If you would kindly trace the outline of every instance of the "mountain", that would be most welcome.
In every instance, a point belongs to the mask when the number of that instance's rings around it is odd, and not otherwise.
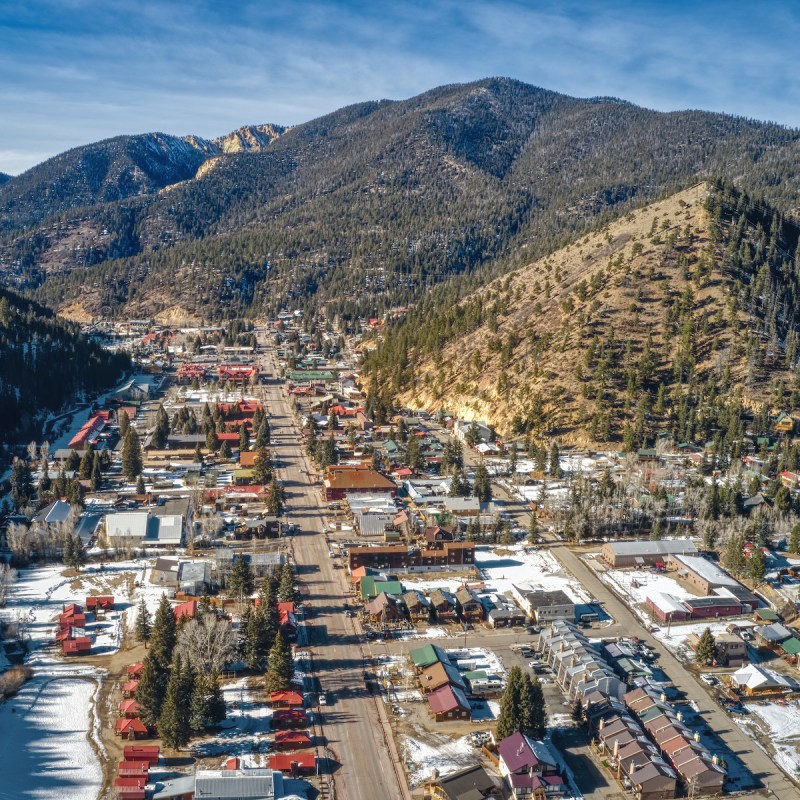
[[[783,212],[796,211],[800,181],[800,132],[779,126],[699,111],[662,114],[609,98],[576,99],[507,79],[488,79],[471,84],[440,87],[405,101],[377,101],[351,106],[288,130],[252,151],[225,153],[221,143],[182,141],[192,152],[190,173],[198,159],[207,158],[189,179],[152,181],[151,193],[62,213],[24,231],[9,211],[3,218],[8,232],[0,243],[0,277],[49,304],[85,315],[127,313],[154,315],[169,305],[209,319],[261,313],[286,305],[316,304],[344,323],[418,301],[429,288],[463,274],[494,274],[551,251],[590,227],[709,176],[728,176],[748,191],[761,192]],[[16,186],[22,175],[0,190],[0,201]],[[235,141],[252,141],[250,132]]]
[[[740,419],[744,408],[777,410],[800,403],[794,375],[797,365],[800,328],[800,228],[772,208],[723,182],[700,184],[607,224],[541,259],[532,261],[460,299],[447,287],[431,295],[402,321],[392,325],[367,361],[371,403],[447,410],[461,417],[490,421],[505,435],[555,436],[585,446],[621,443],[626,450],[654,444],[656,433],[669,432],[675,441],[707,441]],[[742,436],[735,425],[731,437]]]
[[[76,326],[59,318],[50,310],[0,287],[0,463],[3,448],[13,442],[26,441],[32,437],[41,439],[46,415],[60,410],[64,406],[86,397],[93,398],[98,392],[113,385],[130,366],[128,356],[113,354],[82,336]]]
[[[5,173],[0,172],[0,186],[1,186],[7,182],[12,179],[12,176]]]
[[[48,160],[18,176],[13,183],[0,189],[0,230],[7,230],[34,224],[69,210],[119,201],[140,195],[147,195],[195,176],[199,167],[207,160],[223,153],[256,152],[265,148],[285,130],[281,126],[259,125],[243,127],[227,135],[211,140],[190,136],[181,138],[160,133],[121,136],[73,149]]]

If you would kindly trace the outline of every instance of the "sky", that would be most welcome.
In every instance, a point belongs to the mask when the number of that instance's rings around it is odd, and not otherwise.
[[[443,84],[505,76],[578,97],[613,96],[662,111],[698,108],[800,126],[800,0],[771,2],[700,0],[431,0],[193,0],[189,2],[137,0],[0,0],[0,170],[14,175],[66,149],[120,134],[154,131],[213,138],[247,124],[270,123],[294,125],[354,102],[383,98],[402,99]]]

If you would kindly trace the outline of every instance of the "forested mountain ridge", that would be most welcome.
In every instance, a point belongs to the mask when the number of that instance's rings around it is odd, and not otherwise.
[[[0,462],[3,446],[35,436],[41,437],[43,420],[48,413],[57,412],[65,405],[81,399],[93,400],[97,393],[112,386],[131,365],[127,355],[111,353],[82,336],[76,326],[59,318],[50,310],[0,287]]]
[[[0,172],[0,186],[1,186],[8,181],[11,180],[12,176],[2,172]]]
[[[445,287],[432,294],[402,321],[390,326],[367,362],[370,405],[388,409],[393,405],[445,409],[466,418],[489,420],[505,435],[557,436],[577,444],[634,448],[653,444],[657,433],[666,432],[676,441],[706,441],[730,431],[730,441],[742,440],[739,422],[744,407],[765,413],[800,407],[797,376],[800,327],[800,228],[775,210],[720,181],[710,187],[704,183],[632,213],[459,299]]]
[[[698,176],[730,175],[745,189],[763,193],[785,213],[795,210],[800,186],[800,132],[776,125],[703,112],[658,113],[612,99],[580,100],[503,78],[437,88],[408,100],[361,103],[289,129],[257,151],[213,156],[213,167],[152,194],[83,209],[0,241],[0,271],[6,280],[35,293],[42,302],[88,315],[127,313],[154,315],[175,302],[191,316],[229,317],[270,312],[285,304],[321,304],[342,321],[416,302],[428,287],[480,268],[502,270],[552,251],[589,227],[696,181]]]

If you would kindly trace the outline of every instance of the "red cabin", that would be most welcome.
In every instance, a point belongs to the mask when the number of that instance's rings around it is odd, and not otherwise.
[[[119,716],[129,718],[138,717],[139,713],[139,707],[137,701],[133,698],[128,700],[124,700],[119,703],[118,710]]]
[[[62,650],[64,655],[85,655],[90,653],[91,649],[91,639],[88,637],[80,637],[72,639],[67,639],[62,642]]]
[[[119,763],[118,772],[119,776],[124,777],[148,777],[150,765],[147,761],[123,761]]]
[[[282,709],[298,708],[302,709],[304,704],[302,695],[297,692],[289,690],[279,691],[270,693],[270,703],[273,708]]]
[[[305,710],[301,709],[279,709],[273,712],[272,719],[272,724],[274,728],[305,728],[307,724],[307,715]]]
[[[96,611],[101,610],[105,611],[114,609],[115,605],[114,596],[91,596],[86,598],[86,609],[89,611]]]
[[[286,754],[277,754],[270,756],[269,763],[270,769],[290,774],[294,776],[305,774],[313,774],[316,770],[316,759],[314,753],[290,753]]]
[[[133,777],[118,777],[115,781],[115,790],[118,796],[127,800],[145,800],[146,797],[145,788],[147,781],[147,777],[143,776],[137,776]]]
[[[279,731],[275,733],[275,739],[274,743],[275,749],[284,749],[307,748],[312,746],[311,738],[308,732],[304,731],[294,731],[288,730],[286,731]]]
[[[122,689],[123,697],[128,698],[132,698],[135,694],[138,687],[139,681],[134,679],[135,680],[130,680],[124,683]]]
[[[198,609],[198,601],[192,600],[181,604],[173,608],[173,613],[177,622],[183,619],[191,620],[196,616]]]
[[[115,733],[125,739],[135,739],[147,737],[149,733],[147,728],[139,718],[125,718],[116,720],[115,727]]]
[[[123,754],[125,761],[146,761],[150,766],[158,764],[160,753],[160,747],[157,745],[128,745],[124,747]]]
[[[133,679],[138,679],[143,671],[143,663],[139,662],[128,666],[127,671],[128,678]]]

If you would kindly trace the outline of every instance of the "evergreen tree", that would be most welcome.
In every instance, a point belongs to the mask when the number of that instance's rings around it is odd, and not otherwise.
[[[136,635],[139,642],[144,643],[146,648],[152,632],[152,625],[151,614],[147,607],[144,596],[142,596],[138,605],[138,610],[136,624]]]
[[[256,440],[255,444],[256,448],[266,448],[270,443],[270,430],[268,422],[264,419],[257,429]]]
[[[27,460],[20,458],[15,458],[13,462],[11,474],[9,480],[11,487],[11,498],[15,511],[29,504],[32,498],[33,492],[33,487],[30,466]]]
[[[199,443],[195,446],[194,457],[194,461],[199,464],[203,462],[203,457],[202,450]]]
[[[715,658],[716,650],[716,645],[715,638],[708,626],[700,636],[695,653],[695,661],[701,665],[706,665],[712,663]]]
[[[91,448],[87,447],[81,459],[78,470],[81,480],[89,480],[91,476],[93,463],[93,452]]]
[[[218,725],[226,719],[226,708],[223,694],[220,685],[219,675],[214,669],[210,677],[207,709],[209,725]]]
[[[274,472],[270,483],[266,503],[267,511],[274,516],[279,516],[283,513],[285,493],[283,487],[279,482]]]
[[[530,515],[528,529],[528,543],[534,545],[539,542],[540,537],[538,521],[535,511]]]
[[[295,596],[294,579],[294,571],[291,565],[287,562],[282,566],[280,581],[278,591],[278,602],[292,602]]]
[[[210,725],[209,712],[210,686],[210,677],[200,671],[195,677],[194,688],[191,699],[190,718],[189,726],[192,732],[198,734],[202,733]]]
[[[265,686],[268,693],[288,689],[293,673],[293,662],[290,648],[283,632],[279,630],[269,654],[268,665],[268,671],[266,677]]]
[[[245,636],[244,660],[247,668],[253,671],[262,671],[266,666],[270,649],[274,643],[274,638],[269,637],[269,623],[265,607],[261,605],[249,616]]]
[[[255,483],[262,486],[270,483],[272,476],[272,466],[270,456],[266,447],[260,447],[257,452],[253,467],[253,479]]]
[[[136,429],[130,426],[123,442],[121,458],[122,470],[123,475],[129,480],[132,481],[142,473],[142,454],[140,441]]]
[[[546,733],[547,717],[545,700],[542,688],[538,677],[531,682],[530,675],[525,675],[525,688],[522,693],[525,701],[523,708],[523,714],[525,722],[525,731],[535,739],[543,739]]]
[[[792,527],[788,547],[790,553],[796,554],[800,553],[800,521]]]
[[[93,463],[91,475],[90,477],[92,490],[96,492],[101,488],[102,482],[102,474],[100,466],[100,460],[96,452]]]
[[[146,492],[146,485],[144,480],[143,475],[140,474],[137,478],[136,483],[136,491],[137,495],[144,495]]]
[[[754,546],[747,563],[747,574],[755,588],[764,580],[766,569],[765,557],[762,549],[758,546]]]
[[[177,627],[174,613],[166,596],[162,594],[161,600],[155,615],[150,639],[151,657],[164,668],[168,667],[171,662],[177,636]]]
[[[492,499],[492,492],[491,481],[485,464],[481,461],[475,471],[475,476],[473,488],[473,495],[482,503],[489,503]]]
[[[176,749],[186,745],[190,739],[191,729],[191,709],[192,691],[194,683],[194,675],[190,665],[183,666],[180,656],[176,656],[174,665],[170,673],[165,696],[158,722],[158,728],[159,736],[166,747]]]
[[[512,442],[509,451],[508,471],[513,481],[516,474],[518,461],[518,447],[516,442]]]
[[[119,415],[118,422],[120,438],[124,441],[130,426],[130,419],[128,414],[126,411],[122,411]]]
[[[64,536],[62,552],[62,559],[65,566],[72,567],[74,560],[74,541],[72,535],[67,532]]]
[[[72,555],[72,561],[71,565],[79,572],[86,562],[87,558],[86,550],[80,537],[77,533],[73,538]]]
[[[560,466],[560,451],[557,442],[553,441],[551,445],[549,457],[549,473],[552,477],[559,478],[563,475]]]
[[[421,453],[419,439],[413,435],[407,440],[406,451],[406,465],[415,472],[419,471],[423,465],[423,461]]]
[[[479,429],[476,421],[472,421],[464,437],[467,444],[471,447],[477,445],[480,439]]]
[[[216,452],[219,446],[219,445],[213,425],[209,429],[206,434],[206,442],[205,440],[206,449],[209,454]]]
[[[732,575],[738,578],[744,575],[746,571],[746,560],[744,556],[744,537],[740,534],[731,534],[725,546],[722,556],[723,564]]]
[[[240,452],[247,452],[249,449],[249,445],[250,437],[247,429],[244,424],[240,426],[239,433],[239,448]]]
[[[583,723],[584,710],[582,700],[579,696],[573,704],[571,712],[571,717],[574,722],[579,723]]]
[[[499,741],[522,729],[521,702],[521,695],[523,683],[523,675],[519,666],[513,666],[509,672],[507,682],[500,703],[500,709],[496,725],[496,740]]]
[[[228,460],[232,457],[232,453],[229,442],[225,439],[221,444],[219,451],[219,455],[221,459]]]
[[[160,405],[156,415],[156,420],[152,440],[153,447],[157,450],[164,450],[167,445],[170,429],[170,425],[169,420],[163,405]]]
[[[153,729],[158,723],[167,689],[168,669],[151,653],[145,657],[136,692],[135,697],[139,707],[139,715],[143,723]]]
[[[254,587],[254,582],[252,570],[248,561],[240,554],[234,561],[231,572],[227,579],[226,586],[229,595],[235,597],[241,602],[252,594]]]

